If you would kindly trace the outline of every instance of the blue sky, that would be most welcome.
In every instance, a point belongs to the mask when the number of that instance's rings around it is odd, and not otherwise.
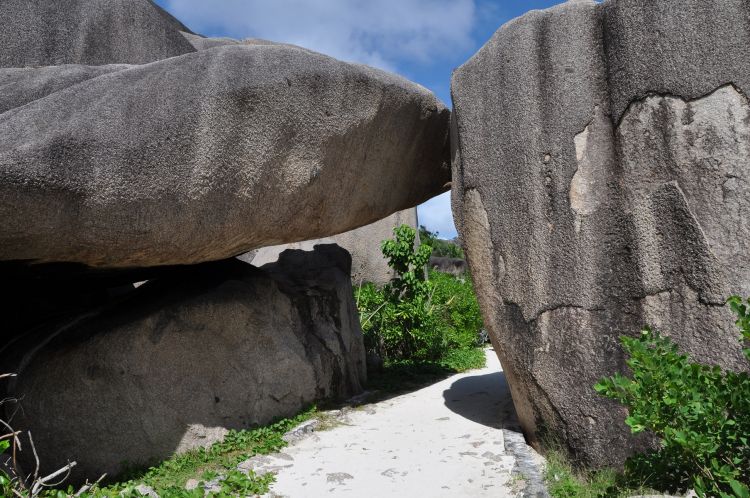
[[[155,0],[191,29],[206,36],[253,37],[295,44],[345,60],[364,63],[397,73],[434,91],[450,107],[450,77],[452,70],[462,64],[482,46],[501,25],[529,10],[549,7],[563,0],[210,0]],[[450,197],[447,193],[419,206],[420,222],[447,239],[456,236],[450,209]]]

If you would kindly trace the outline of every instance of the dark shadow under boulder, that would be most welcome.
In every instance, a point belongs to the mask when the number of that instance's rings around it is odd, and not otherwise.
[[[348,397],[360,391],[365,378],[364,348],[349,277],[350,258],[344,250],[332,245],[316,247],[314,251],[286,251],[276,263],[259,269],[236,259],[181,268],[139,287],[113,304],[98,307],[46,332],[25,335],[3,354],[3,371],[16,371],[19,375],[9,394],[22,400],[12,423],[17,430],[31,430],[45,470],[59,468],[71,460],[78,461],[77,476],[95,479],[104,472],[112,476],[123,470],[123,462],[136,466],[221,439],[228,429],[249,428],[281,416],[290,416],[318,399]]]

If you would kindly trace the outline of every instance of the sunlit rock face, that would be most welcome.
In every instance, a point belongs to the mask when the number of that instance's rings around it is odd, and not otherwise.
[[[591,387],[600,377],[624,370],[624,358],[617,339],[622,334],[634,335],[647,323],[670,335],[697,360],[733,368],[744,366],[731,313],[722,303],[731,293],[750,295],[750,104],[750,57],[744,48],[750,42],[749,5],[744,1],[725,2],[646,0],[609,0],[601,4],[573,1],[545,11],[534,11],[503,26],[483,48],[453,74],[453,208],[485,318],[510,383],[518,412],[528,437],[538,439],[546,430],[564,441],[579,460],[596,465],[619,464],[629,452],[645,443],[629,436],[622,407],[598,396]]]
[[[60,1],[38,0],[4,0],[0,5],[0,45],[4,48],[0,54],[0,68],[51,66],[70,64],[99,65],[120,63],[127,64],[143,64],[196,51],[186,36],[193,36],[189,29],[150,0],[68,0]]]

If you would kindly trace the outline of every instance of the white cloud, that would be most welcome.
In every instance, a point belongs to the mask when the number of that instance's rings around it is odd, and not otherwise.
[[[430,200],[418,207],[418,214],[419,224],[425,226],[428,230],[439,233],[440,238],[449,239],[455,237],[457,234],[452,215],[450,192],[445,193]]]
[[[237,38],[254,37],[295,44],[344,60],[364,63],[394,71],[400,62],[425,62],[450,55],[472,46],[471,33],[476,21],[476,0],[212,0],[165,0],[166,6],[175,16],[196,32],[207,34],[219,33]]]

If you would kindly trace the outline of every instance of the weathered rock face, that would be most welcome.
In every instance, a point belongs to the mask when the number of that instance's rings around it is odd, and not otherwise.
[[[195,266],[143,285],[121,302],[89,312],[29,343],[35,346],[23,355],[5,353],[6,370],[20,373],[12,393],[20,398],[23,409],[13,420],[17,430],[31,429],[44,464],[54,470],[72,459],[78,462],[77,473],[81,476],[116,475],[124,461],[141,464],[220,439],[229,428],[241,429],[268,422],[278,416],[290,416],[317,399],[350,396],[360,391],[365,377],[364,349],[349,276],[350,257],[342,249],[332,246],[318,246],[314,252],[286,251],[277,263],[260,270],[237,259]]]
[[[253,248],[322,237],[356,228],[417,204],[444,190],[449,177],[447,142],[449,111],[427,89],[379,70],[343,62],[293,46],[272,44],[223,46],[141,66],[96,68],[68,67],[0,70],[3,108],[9,109],[12,92],[19,106],[0,113],[0,260],[80,263],[94,267],[137,267],[194,263],[234,256]]]
[[[395,213],[388,217],[366,226],[347,232],[322,239],[262,248],[255,252],[242,258],[258,267],[276,261],[281,253],[288,249],[303,249],[308,250],[319,244],[334,243],[347,250],[352,258],[351,279],[356,286],[366,282],[370,282],[380,285],[388,283],[395,275],[394,271],[389,267],[381,249],[382,241],[393,237],[393,229],[404,224],[409,226],[416,230],[418,226],[416,207]]]
[[[51,94],[78,84],[84,81],[106,74],[129,68],[131,66],[115,64],[99,66],[87,66],[71,64],[62,66],[54,66],[39,68],[20,68],[0,69],[0,114],[14,108],[22,106]]]
[[[148,0],[4,0],[0,5],[0,46],[4,47],[0,55],[0,68],[73,64],[99,65],[117,63],[142,64],[196,51],[192,45],[181,35],[180,31],[190,32],[187,28],[162,9]]]
[[[649,324],[670,335],[697,360],[739,369],[743,363],[731,312],[722,303],[731,293],[750,295],[750,107],[746,96],[750,90],[750,57],[744,48],[750,42],[749,5],[745,0],[725,2],[646,0],[609,0],[601,4],[574,1],[549,10],[530,13],[503,26],[477,54],[453,74],[452,91],[454,102],[453,207],[488,329],[508,376],[519,416],[528,435],[534,439],[543,428],[559,435],[582,461],[596,465],[618,464],[635,445],[623,423],[624,410],[597,395],[591,387],[599,379],[625,367],[617,337]]]
[[[429,268],[445,273],[451,274],[458,277],[464,275],[467,271],[467,264],[465,260],[460,258],[443,257],[437,256],[432,256],[430,259],[428,264]]]
[[[201,51],[210,49],[221,46],[232,45],[278,45],[279,43],[262,39],[248,38],[240,40],[226,37],[207,37],[189,32],[182,32],[182,35],[188,40],[195,50]]]

